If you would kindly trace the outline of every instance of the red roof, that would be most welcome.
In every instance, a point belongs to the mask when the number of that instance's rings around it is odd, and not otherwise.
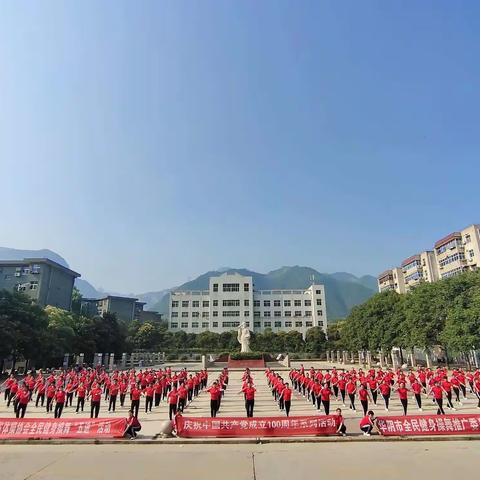
[[[402,262],[401,266],[402,268],[408,264],[415,260],[420,260],[420,256],[419,253],[408,258]]]
[[[435,248],[438,248],[446,244],[452,240],[456,238],[461,238],[461,233],[459,232],[453,232],[435,243]]]

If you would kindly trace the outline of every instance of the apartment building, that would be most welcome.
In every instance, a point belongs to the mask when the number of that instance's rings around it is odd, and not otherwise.
[[[378,276],[378,284],[379,292],[385,292],[383,291],[393,290],[399,293],[405,293],[405,286],[403,273],[401,268],[396,267],[391,269],[387,270]]]
[[[10,260],[0,261],[0,289],[4,289],[23,293],[42,306],[50,305],[67,310],[71,309],[72,296],[75,278],[80,277],[80,274],[58,263],[46,258],[26,258],[22,260]]]
[[[254,290],[252,277],[236,273],[230,274],[226,273],[209,279],[209,289],[202,291],[178,291],[170,293],[170,301],[168,323],[171,331],[183,330],[189,333],[199,333],[207,330],[219,333],[237,329],[243,321],[253,332],[263,332],[267,327],[275,331],[285,331],[296,330],[305,335],[307,330],[314,326],[320,326],[326,333],[327,325],[325,290],[323,285],[312,285],[308,288],[281,290]]]
[[[109,295],[99,299],[86,298],[82,299],[81,306],[81,310],[85,315],[96,316],[100,316],[106,313],[115,313],[118,319],[129,322],[139,318],[145,304],[144,302],[139,302],[137,298],[119,296]]]
[[[402,262],[401,266],[406,292],[417,285],[422,282],[434,282],[439,279],[437,264],[434,252],[432,251],[426,251],[419,254],[411,256]]]

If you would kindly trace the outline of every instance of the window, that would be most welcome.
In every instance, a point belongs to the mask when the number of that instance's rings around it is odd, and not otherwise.
[[[284,300],[284,307],[290,307],[291,305],[291,301],[289,300]]]
[[[30,282],[30,290],[37,290],[38,286],[38,281],[34,281]]]
[[[232,322],[222,322],[222,327],[225,328],[235,328],[239,326],[240,324],[240,322],[236,322],[234,321]]]
[[[471,242],[471,238],[470,234],[467,234],[465,237],[465,243],[469,243]]]
[[[249,283],[244,283],[244,292],[249,292]]]
[[[182,322],[181,324],[181,328],[188,328],[188,323],[186,322]]]
[[[182,318],[187,318],[188,316],[188,312],[182,312]]]
[[[41,268],[39,264],[33,264],[32,267],[32,274],[39,274]]]
[[[202,312],[202,318],[209,318],[209,313],[207,310],[206,312]]]
[[[269,328],[271,327],[271,323],[270,321],[266,321],[265,323],[264,321],[264,326],[265,328]]]
[[[301,321],[296,321],[295,323],[295,327],[301,327],[303,326],[303,322]]]
[[[192,307],[195,308],[199,308],[199,305],[200,307],[199,301],[192,301]]]
[[[275,327],[279,328],[279,327],[283,326],[281,324],[281,321],[275,321],[274,323]]]
[[[294,316],[296,317],[300,317],[302,316],[302,312],[300,311],[295,311]]]
[[[269,311],[264,311],[263,316],[265,317],[269,317],[271,316],[271,312]]]
[[[258,300],[254,300],[254,307],[260,307],[260,301]]]
[[[249,317],[249,311],[244,311],[244,317]]]
[[[274,307],[280,307],[281,305],[281,301],[279,300],[274,300]]]
[[[238,283],[234,283],[230,284],[231,283],[225,283],[227,284],[223,284],[223,292],[239,292],[239,285]]]
[[[268,300],[266,300],[263,302],[264,306],[265,307],[270,307],[270,301]]]
[[[236,306],[240,306],[240,300],[223,300],[223,306],[225,307]]]
[[[306,321],[306,327],[313,327],[313,322],[309,321]]]
[[[305,300],[304,302],[304,306],[311,306],[311,300]]]
[[[285,317],[291,317],[291,311],[285,311],[284,314]]]
[[[179,304],[179,302],[177,301],[172,301],[172,308],[178,308]]]
[[[260,312],[256,311],[254,313],[254,317],[260,317]]]
[[[218,317],[218,311],[213,311],[213,317]]]
[[[322,299],[317,299],[316,301],[316,305],[319,306],[323,305],[322,304]]]
[[[199,317],[199,312],[192,312],[192,317],[197,318]]]
[[[319,295],[323,294],[322,293],[322,290],[316,290],[316,294]]]
[[[182,308],[188,308],[189,306],[189,301],[182,301]]]
[[[197,322],[192,322],[192,328],[199,328],[199,323]]]
[[[218,300],[213,300],[213,306],[216,307],[218,306]]]
[[[202,322],[202,328],[207,328],[209,327],[209,323],[207,322]]]
[[[171,323],[171,328],[174,329],[178,328],[178,323]]]
[[[275,311],[274,314],[275,317],[281,317],[281,311]]]
[[[301,306],[302,302],[301,304],[301,300],[294,300],[294,306],[299,307],[297,306]]]
[[[248,328],[250,326],[250,322],[245,322],[245,324]]]
[[[323,311],[321,310],[317,310],[317,314],[318,316],[322,316],[323,315]]]
[[[310,317],[312,316],[312,312],[310,311],[305,311],[305,315],[306,317]]]
[[[209,301],[204,301],[203,300],[202,305],[204,308],[208,308],[209,306]]]
[[[26,289],[26,284],[17,284],[16,287],[16,291],[21,292],[26,291],[27,287]]]
[[[323,321],[322,321],[317,322],[320,324],[318,325],[323,327],[324,323]]]
[[[213,322],[212,325],[215,329],[216,328],[218,327],[218,322]]]
[[[257,321],[255,322],[254,323],[254,328],[260,328],[261,326],[261,322]]]
[[[223,317],[236,317],[240,316],[240,312],[238,311],[223,311],[222,314]]]
[[[286,321],[285,323],[285,327],[288,328],[292,327],[292,322],[290,321]]]
[[[213,292],[218,292],[218,284],[213,284]]]
[[[171,317],[174,318],[178,318],[178,312],[172,312]]]
[[[244,306],[248,307],[249,305],[249,300],[247,299],[248,300],[244,300]]]

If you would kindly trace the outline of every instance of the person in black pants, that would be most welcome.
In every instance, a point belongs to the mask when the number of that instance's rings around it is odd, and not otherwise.
[[[169,408],[169,419],[172,420],[172,418],[176,416],[177,411],[177,407],[178,397],[177,391],[175,387],[173,387],[173,388],[168,395],[167,400],[168,400]]]
[[[134,416],[132,410],[129,410],[129,415],[127,419],[126,427],[124,432],[124,436],[127,435],[132,439],[136,438],[137,436],[137,432],[141,430],[141,425],[137,417]]]
[[[60,387],[58,391],[57,391],[55,395],[56,403],[54,413],[54,418],[60,418],[62,413],[66,397],[64,390]]]

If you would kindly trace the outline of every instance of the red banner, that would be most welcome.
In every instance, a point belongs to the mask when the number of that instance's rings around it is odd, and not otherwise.
[[[109,438],[122,437],[125,429],[126,421],[124,418],[111,419],[104,419],[100,418],[94,419],[62,418],[58,419],[40,418],[25,418],[21,419],[11,418],[0,418],[0,439],[31,439],[74,438],[78,439],[85,438]]]
[[[175,420],[175,427],[178,436],[190,438],[201,437],[265,437],[280,436],[284,437],[295,436],[311,436],[336,434],[335,416],[264,417],[249,418],[241,417],[223,417],[219,418],[197,417],[185,417],[178,415]]]
[[[385,436],[400,436],[423,435],[461,435],[480,434],[480,415],[476,414],[466,414],[458,415],[427,415],[399,416],[377,417],[377,426],[381,434]]]

